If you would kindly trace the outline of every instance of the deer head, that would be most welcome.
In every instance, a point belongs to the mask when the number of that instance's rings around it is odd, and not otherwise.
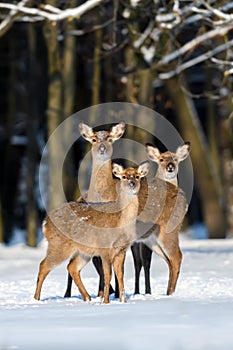
[[[104,131],[93,131],[93,129],[89,126],[83,122],[80,122],[79,127],[80,132],[83,137],[92,144],[92,153],[93,159],[96,159],[101,161],[105,161],[110,160],[113,152],[112,144],[117,140],[123,136],[125,129],[125,123],[126,122],[122,121],[120,123],[114,126],[108,131],[102,130]]]
[[[177,176],[179,169],[179,163],[187,158],[189,154],[190,150],[190,144],[191,143],[187,142],[183,145],[178,147],[175,153],[167,151],[163,153],[160,153],[159,149],[155,147],[150,145],[146,145],[147,152],[150,159],[158,164],[158,169],[156,175],[157,177],[169,182],[174,183],[172,184],[177,185]]]
[[[112,168],[113,174],[121,180],[121,191],[127,193],[128,195],[130,194],[134,195],[137,194],[140,188],[140,179],[144,177],[148,174],[150,166],[149,162],[147,161],[146,161],[142,163],[136,168],[129,168],[125,169],[120,165],[116,163],[113,163]]]

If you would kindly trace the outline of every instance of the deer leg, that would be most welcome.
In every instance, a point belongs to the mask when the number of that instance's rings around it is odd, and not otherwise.
[[[167,290],[167,295],[170,295],[174,293],[179,275],[181,263],[182,261],[182,254],[178,246],[175,253],[174,251],[172,255],[172,256],[169,257],[169,278]]]
[[[114,269],[119,288],[119,294],[120,302],[126,302],[126,298],[124,288],[124,265],[126,253],[124,252],[120,252],[115,258],[113,264]]]
[[[53,266],[49,264],[48,258],[47,257],[42,261],[41,261],[38,275],[37,279],[37,283],[36,290],[34,296],[34,297],[36,300],[40,300],[40,297],[42,285],[46,277],[51,270]]]
[[[144,269],[145,279],[145,293],[147,294],[151,294],[150,277],[150,270],[152,254],[152,250],[144,244],[142,243],[140,243],[140,253],[142,264]]]
[[[140,292],[139,284],[140,278],[140,274],[142,266],[142,263],[140,255],[139,243],[135,242],[131,247],[131,249],[133,257],[135,272],[135,285],[134,294],[139,294]]]
[[[182,255],[181,251],[179,247],[179,241],[178,237],[179,231],[179,227],[172,232],[168,233],[161,230],[159,240],[158,238],[158,243],[161,250],[163,254],[163,256],[167,263],[169,268],[169,278],[167,290],[167,295],[170,295],[175,292],[175,290],[177,282],[179,276],[180,268],[182,260]]]
[[[107,303],[109,303],[109,295],[110,283],[112,275],[112,271],[111,264],[108,258],[103,260],[102,259],[104,274],[104,298],[103,302],[106,304]]]
[[[89,262],[90,258],[91,257],[84,256],[80,254],[81,255],[77,255],[72,259],[71,259],[67,267],[69,273],[71,277],[74,281],[78,288],[80,293],[85,301],[90,301],[91,299],[90,295],[89,295],[84,286],[81,279],[80,273],[83,267]]]
[[[67,297],[71,297],[72,281],[73,281],[71,276],[68,272],[67,287],[64,297],[66,298]]]
[[[99,275],[99,279],[98,296],[102,297],[104,293],[104,277],[102,261],[100,257],[93,257],[92,261],[95,267],[97,272]]]
[[[104,293],[104,274],[102,261],[100,257],[93,257],[92,261],[95,267],[97,272],[99,275],[99,283],[98,296],[103,297]],[[114,293],[114,290],[112,286],[110,284],[110,289],[109,293],[111,294]]]
[[[115,275],[115,298],[119,298],[120,296],[119,289],[119,285],[118,280],[116,274]],[[112,290],[111,284],[110,286],[110,294],[112,294],[111,290]]]
[[[48,246],[47,254],[45,258],[41,261],[38,274],[37,281],[36,291],[35,292],[34,297],[36,300],[40,300],[41,289],[44,281],[49,272],[58,265],[67,259],[70,255],[71,254],[69,250],[68,250],[64,252],[63,250],[55,249],[52,244],[52,246]]]
[[[179,276],[180,268],[182,260],[182,254],[179,247],[178,235],[176,229],[173,233],[169,233],[161,234],[155,245],[151,246],[151,249],[163,258],[166,262],[168,266],[169,270],[169,278],[167,290],[167,295],[171,295],[175,290],[177,282]]]

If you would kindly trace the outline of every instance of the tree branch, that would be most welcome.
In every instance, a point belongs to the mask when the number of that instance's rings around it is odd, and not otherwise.
[[[197,37],[170,54],[167,55],[160,60],[156,65],[157,66],[161,66],[165,65],[182,56],[189,51],[193,50],[196,47],[200,45],[206,41],[214,38],[218,36],[222,36],[226,35],[229,31],[233,29],[233,25],[232,24],[222,28],[216,28],[204,34]]]
[[[219,46],[212,50],[210,50],[204,54],[197,57],[184,63],[184,64],[179,65],[176,69],[165,73],[161,73],[159,74],[159,78],[162,80],[166,80],[171,78],[179,74],[183,71],[191,67],[209,59],[215,55],[228,49],[233,46],[233,40],[231,40],[222,45]]]
[[[27,14],[33,16],[41,16],[41,17],[50,21],[60,21],[70,17],[72,18],[76,18],[81,16],[88,11],[100,4],[104,0],[87,0],[85,3],[77,7],[60,11],[57,8],[46,5],[44,6],[44,10],[42,10],[34,8],[29,8],[24,6],[21,2],[16,5],[8,3],[0,3],[0,8],[8,9],[12,11],[15,11]],[[50,11],[49,12],[45,11],[46,10]],[[51,13],[52,10],[53,13]]]
[[[213,8],[210,4],[203,2],[203,5],[213,14],[219,17],[220,18],[224,19],[228,21],[232,21],[233,17],[233,15],[231,14],[227,14],[225,13],[221,10]]]
[[[0,37],[4,35],[12,25],[17,17],[19,16],[19,11],[18,11],[15,9],[11,9],[9,13],[6,18],[4,18],[2,22],[0,24]],[[31,0],[23,0],[17,5],[22,6],[26,5],[27,2]]]

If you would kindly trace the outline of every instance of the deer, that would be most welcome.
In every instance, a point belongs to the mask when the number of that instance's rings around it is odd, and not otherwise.
[[[183,145],[178,147],[175,153],[169,151],[161,153],[158,148],[148,144],[146,147],[147,153],[150,159],[158,164],[158,168],[154,179],[148,183],[148,189],[151,193],[151,201],[149,204],[149,208],[141,219],[145,222],[154,222],[154,225],[150,231],[150,234],[154,230],[154,235],[150,235],[149,238],[143,239],[136,242],[131,246],[135,271],[135,283],[134,294],[140,294],[139,283],[141,269],[143,266],[145,278],[145,294],[151,294],[150,277],[150,270],[152,254],[153,251],[162,257],[168,265],[169,269],[169,279],[167,291],[167,295],[172,294],[175,290],[177,281],[179,274],[182,258],[182,254],[179,247],[179,240],[178,236],[187,207],[185,196],[182,190],[178,188],[178,181],[177,177],[179,169],[179,163],[188,157],[190,150],[190,143],[188,141]],[[167,227],[170,223],[171,232],[167,233]],[[162,210],[157,210],[161,204]],[[143,194],[145,197],[145,191],[141,190]],[[138,217],[138,227],[140,219]],[[170,212],[174,209],[174,213]],[[139,194],[139,201],[141,200]]]
[[[71,259],[67,267],[69,273],[77,286],[84,301],[90,301],[91,298],[82,282],[80,274],[83,267],[95,256],[101,257],[104,273],[104,290],[103,303],[109,303],[109,292],[112,269],[113,266],[117,279],[119,287],[120,302],[126,302],[123,277],[124,273],[124,265],[125,253],[128,248],[136,238],[136,221],[139,206],[138,195],[142,178],[148,174],[149,168],[149,162],[145,161],[136,168],[124,168],[120,165],[113,162],[112,171],[115,176],[120,179],[116,189],[118,194],[116,201],[104,203],[96,203],[76,201],[65,203],[61,207],[50,212],[43,223],[43,233],[48,242],[47,253],[45,258],[41,261],[37,281],[36,290],[34,296],[35,300],[40,300],[41,291],[44,280],[51,270],[67,259]]]
[[[99,131],[94,131],[92,127],[83,122],[79,122],[79,130],[82,137],[87,141],[91,143],[92,167],[89,189],[84,195],[79,198],[80,201],[85,200],[89,202],[106,202],[115,201],[117,197],[116,186],[116,179],[113,178],[112,173],[112,164],[111,159],[113,151],[113,143],[117,140],[122,137],[125,131],[125,121],[120,121],[119,123],[111,127],[110,131],[103,130]],[[92,260],[95,267],[99,275],[100,280],[99,281],[98,296],[103,296],[104,288],[104,279],[102,263],[100,257],[93,257]],[[64,297],[71,297],[72,279],[69,273],[68,278],[66,291]],[[112,286],[110,286],[110,295],[114,292]],[[114,295],[118,296],[118,290],[116,290]]]
[[[146,293],[151,293],[150,280],[150,268],[152,251],[163,257],[167,263],[169,268],[169,279],[167,291],[168,295],[172,294],[175,290],[182,259],[182,255],[179,246],[178,234],[184,217],[187,210],[187,205],[185,195],[182,190],[177,187],[177,178],[179,162],[187,158],[189,152],[190,144],[186,143],[186,145],[178,147],[175,158],[173,152],[166,152],[162,154],[155,147],[148,145],[146,147],[149,158],[163,164],[162,168],[166,169],[166,163],[168,167],[166,171],[170,174],[163,175],[163,171],[157,171],[156,176],[153,180],[149,182],[149,188],[143,182],[139,194],[139,200],[140,206],[139,215],[137,222],[137,229],[139,238],[137,243],[133,244],[131,248],[133,255],[135,270],[135,294],[139,294],[139,278],[142,265],[145,271]],[[140,226],[144,223],[153,222],[154,226],[146,233],[139,234],[145,229]],[[168,235],[165,228],[169,225],[173,227],[173,232]],[[150,193],[146,211],[144,208],[148,192]],[[169,163],[171,155],[174,157],[173,166]],[[162,245],[171,252],[167,256]],[[140,214],[144,209],[144,216]],[[149,151],[153,152],[153,154],[149,154]],[[161,206],[162,210],[159,209]],[[159,243],[161,240],[162,244]],[[170,181],[165,181],[167,179]]]

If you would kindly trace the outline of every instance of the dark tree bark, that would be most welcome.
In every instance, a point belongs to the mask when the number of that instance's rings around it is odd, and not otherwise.
[[[44,25],[44,34],[47,46],[48,60],[48,73],[49,77],[48,92],[47,124],[48,126],[48,136],[49,138],[62,121],[63,120],[62,99],[62,72],[60,54],[60,49],[58,41],[58,36],[59,32],[57,23],[46,22]],[[53,137],[50,142],[49,147],[49,194],[48,198],[49,202],[48,207],[50,209],[54,208],[61,204],[64,200],[62,194],[55,189],[59,188],[61,179],[59,175],[59,168],[63,162],[60,157],[63,157],[63,151],[62,140],[58,140]],[[56,5],[54,1],[49,1],[49,5]]]
[[[28,25],[29,58],[28,102],[27,121],[27,149],[26,153],[27,161],[27,173],[26,177],[27,189],[26,217],[27,241],[28,245],[32,247],[36,246],[37,239],[38,221],[38,209],[36,197],[36,174],[38,159],[37,137],[38,115],[38,106],[35,98],[36,92],[35,82],[36,50],[37,41],[36,40],[36,34],[33,25]]]
[[[190,97],[184,93],[177,79],[173,78],[166,82],[166,87],[175,108],[177,118],[179,122],[180,128],[182,131],[182,135],[186,141],[190,141],[192,146],[191,157],[194,169],[195,180],[199,189],[202,202],[202,207],[204,219],[208,232],[209,238],[225,238],[226,234],[226,219],[223,204],[219,195],[218,181],[216,181],[215,172],[213,169],[213,165],[211,153],[206,141],[193,103]]]

